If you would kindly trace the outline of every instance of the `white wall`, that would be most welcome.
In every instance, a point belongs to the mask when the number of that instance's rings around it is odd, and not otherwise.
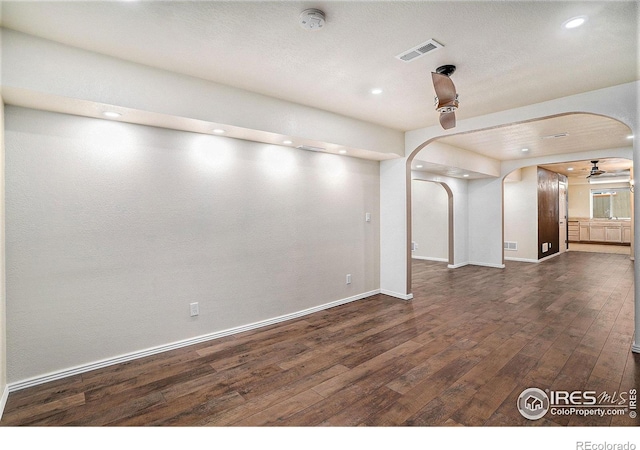
[[[538,261],[537,247],[538,243],[538,214],[537,191],[538,187],[537,178],[537,166],[531,166],[520,170],[520,181],[505,181],[504,186],[504,240],[518,243],[517,251],[504,251],[505,259],[518,259],[530,261]]]
[[[5,278],[5,175],[5,160],[4,131],[4,105],[0,95],[0,417],[1,419],[8,395],[7,375],[6,334],[6,301]]]
[[[218,137],[45,112],[7,106],[5,120],[7,195],[7,340],[8,380],[10,384],[125,354],[278,317],[317,306],[374,292],[380,287],[379,264],[380,182],[377,162]],[[190,302],[199,302],[200,316],[189,317]],[[345,284],[345,274],[352,274],[353,284]],[[372,222],[365,222],[365,212],[372,213]]]
[[[573,178],[569,178],[568,199],[569,206],[568,210],[569,218],[590,218],[591,212],[590,194],[592,189],[624,188],[629,186],[628,183],[624,184],[616,183],[609,183],[593,185],[589,184],[586,180]]]
[[[434,141],[425,147],[416,155],[415,159],[444,166],[448,166],[496,177],[500,176],[500,161],[468,150],[446,144],[439,141]]]
[[[573,179],[569,178],[568,191],[568,216],[570,219],[577,218],[590,218],[590,185],[586,183],[576,183]]]
[[[449,197],[444,187],[438,183],[418,180],[412,180],[412,241],[417,245],[411,255],[415,258],[449,262]]]
[[[450,189],[453,203],[453,237],[453,254],[448,257],[454,261],[449,268],[455,268],[463,266],[469,263],[468,243],[469,233],[468,194],[468,181],[464,179],[453,178],[420,171],[411,171],[411,180],[419,180],[443,183]]]
[[[412,298],[408,288],[409,281],[408,266],[407,262],[409,257],[407,234],[407,224],[408,220],[406,207],[407,197],[407,180],[406,161],[402,158],[380,162],[380,276],[381,292],[402,299],[408,300]],[[398,209],[398,202],[403,202],[404,208]]]
[[[503,192],[503,183],[501,178],[489,178],[485,179],[477,179],[469,181],[468,207],[469,211],[469,264],[491,267],[503,268],[503,208],[502,204]]]

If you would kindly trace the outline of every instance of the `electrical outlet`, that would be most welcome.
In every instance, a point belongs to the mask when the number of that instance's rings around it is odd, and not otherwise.
[[[198,302],[193,302],[195,303],[190,303],[190,315],[191,317],[200,315],[199,314],[199,306]]]
[[[346,284],[351,284],[352,278],[351,274],[347,274],[346,277]]]

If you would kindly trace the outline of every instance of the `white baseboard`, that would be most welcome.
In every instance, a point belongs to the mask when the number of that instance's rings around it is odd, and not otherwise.
[[[454,269],[468,265],[472,265],[479,266],[497,268],[505,268],[505,264],[494,264],[490,263],[478,262],[469,261],[469,262],[458,263],[453,265],[448,265],[448,268],[453,269]]]
[[[467,263],[470,265],[480,266],[485,267],[498,268],[502,269],[506,267],[504,266],[506,265],[502,264],[487,263],[481,262],[472,262],[474,261]]]
[[[545,261],[558,256],[562,253],[561,252],[557,252],[557,253],[550,255],[540,259],[521,258],[513,257],[505,257],[504,259],[508,261],[525,262],[530,263],[534,263],[538,264]]]
[[[422,260],[440,262],[448,262],[448,258],[427,257],[423,256],[412,256],[412,259]]]
[[[402,294],[387,290],[381,289],[379,293],[390,296],[404,300],[410,300],[413,298],[413,294]]]
[[[542,262],[558,256],[563,253],[559,252],[556,252],[556,253],[545,257],[538,260],[540,262]]]
[[[290,320],[369,297],[381,293],[380,289],[357,295],[285,315],[241,326],[196,337],[147,349],[130,353],[123,355],[58,371],[9,384],[5,390],[4,399],[9,393],[86,372],[172,350],[244,332]],[[4,402],[0,406],[4,407]]]
[[[507,261],[525,262],[530,263],[536,263],[536,264],[540,262],[540,260],[527,258],[511,257],[505,257],[504,259]]]
[[[0,421],[2,418],[3,414],[7,401],[9,393],[9,387],[5,386],[3,390],[2,394],[0,397]]]

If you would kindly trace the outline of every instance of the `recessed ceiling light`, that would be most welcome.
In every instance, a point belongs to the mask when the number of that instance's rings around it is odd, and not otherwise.
[[[584,24],[587,20],[587,16],[578,16],[569,19],[562,24],[563,28],[568,29],[573,29],[579,27]]]
[[[633,139],[634,137],[634,135],[629,135],[628,134],[627,139]]]
[[[218,134],[224,134],[225,132],[225,130],[221,129],[215,129],[214,128],[213,133]]]
[[[285,140],[284,139],[283,144],[288,145],[294,144],[293,143],[293,141],[289,140]]]
[[[572,167],[568,167],[567,169],[568,171],[572,171],[575,169]]]
[[[342,149],[337,152],[340,154],[346,154],[347,152],[347,150],[343,149]]]
[[[530,150],[527,148],[522,148],[521,152],[522,151],[523,152],[527,152]]]
[[[463,178],[464,176],[465,178],[470,176],[468,175],[470,174],[463,174]]]
[[[102,113],[105,117],[114,118],[122,117],[121,116],[121,114],[113,111],[106,111]]]
[[[416,165],[416,168],[421,169],[419,168],[423,168],[423,165]]]
[[[375,88],[371,90],[371,93],[375,95],[379,95],[384,91],[380,88]]]

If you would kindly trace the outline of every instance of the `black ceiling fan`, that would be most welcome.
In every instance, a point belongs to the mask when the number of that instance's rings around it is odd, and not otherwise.
[[[593,163],[593,168],[592,166],[590,173],[586,178],[590,178],[593,176],[598,176],[603,174],[607,172],[603,170],[598,169],[597,163],[600,161],[596,160],[595,161],[591,161],[592,165]]]
[[[436,95],[435,100],[436,111],[440,112],[440,123],[443,129],[449,129],[455,127],[456,123],[455,112],[458,108],[458,95],[454,84],[450,77],[456,71],[456,66],[452,65],[444,65],[437,68],[435,72],[432,72],[432,78]]]

